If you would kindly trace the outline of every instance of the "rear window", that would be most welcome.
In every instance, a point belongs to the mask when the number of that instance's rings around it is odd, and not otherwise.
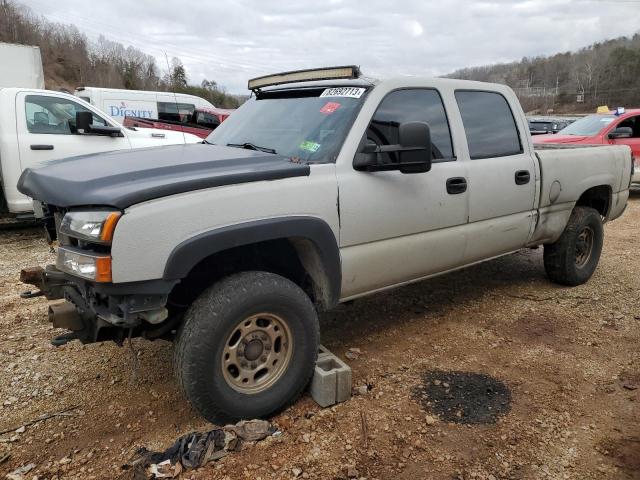
[[[507,101],[501,94],[494,92],[460,90],[455,92],[456,100],[461,114],[466,135],[471,159],[477,159],[507,156],[522,153],[522,147],[514,116]]]

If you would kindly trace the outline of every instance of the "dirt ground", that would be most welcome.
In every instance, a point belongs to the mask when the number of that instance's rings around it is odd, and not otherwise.
[[[606,226],[605,247],[597,273],[586,285],[567,289],[550,283],[544,276],[541,249],[524,251],[471,268],[349,304],[322,316],[322,343],[343,359],[350,348],[360,349],[358,359],[346,359],[353,369],[354,385],[364,392],[345,403],[322,410],[306,395],[285,412],[272,419],[283,432],[183,476],[189,479],[347,479],[640,479],[640,229],[640,196],[634,196],[624,217]],[[120,469],[139,446],[164,450],[182,433],[212,428],[191,409],[178,390],[171,370],[171,344],[133,340],[134,351],[111,344],[51,346],[48,341],[56,334],[46,322],[46,300],[21,300],[17,295],[26,288],[17,281],[20,267],[49,263],[54,258],[38,230],[0,232],[0,430],[12,430],[0,436],[0,477],[28,463],[36,464],[24,479],[101,478],[129,478],[131,474]],[[21,424],[70,407],[78,408],[20,429]]]

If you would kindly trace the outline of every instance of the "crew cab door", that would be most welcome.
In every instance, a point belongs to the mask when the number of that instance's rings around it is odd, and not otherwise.
[[[469,189],[469,212],[468,241],[465,253],[466,264],[512,251],[525,246],[529,238],[534,220],[534,208],[536,193],[536,161],[531,153],[528,139],[521,137],[527,131],[518,122],[506,98],[499,92],[474,90],[455,90],[455,97],[462,120],[469,150],[464,155],[464,162],[467,166]]]
[[[368,140],[381,145],[398,144],[398,127],[402,122],[417,121],[425,122],[430,126],[433,160],[431,170],[427,172],[407,174],[396,171],[365,172],[354,170],[351,158],[337,164],[340,222],[340,242],[342,261],[342,299],[417,279],[462,265],[465,239],[462,231],[467,220],[467,193],[464,186],[466,175],[465,164],[456,160],[447,116],[439,90],[426,88],[408,88],[389,92],[380,101],[364,134]],[[387,153],[379,153],[379,160],[386,163],[390,161]]]
[[[21,169],[41,166],[46,161],[84,154],[131,148],[127,137],[115,137],[99,135],[80,135],[75,133],[75,114],[79,111],[90,111],[87,107],[63,95],[22,92],[16,98],[16,106]],[[93,124],[108,126],[112,123],[93,111]]]
[[[64,94],[33,92],[19,92],[16,98],[16,117],[19,158],[21,170],[43,166],[47,161],[79,155],[130,148],[128,137],[116,137],[93,135],[80,135],[75,133],[75,115],[77,111],[92,111],[94,124],[111,125],[105,118]],[[26,211],[31,210],[31,202],[25,195],[11,210]]]

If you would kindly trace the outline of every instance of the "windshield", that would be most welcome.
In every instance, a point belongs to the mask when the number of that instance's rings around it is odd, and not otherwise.
[[[359,99],[352,96],[342,96],[339,89],[302,90],[291,92],[263,93],[259,99],[251,98],[244,104],[207,137],[206,142],[218,145],[229,145],[271,152],[298,159],[305,162],[324,163],[335,161],[344,140],[358,112],[364,98],[365,88],[357,88]],[[329,96],[333,93],[339,96]]]
[[[609,125],[616,117],[612,115],[590,115],[574,122],[557,133],[564,135],[568,135],[591,136],[596,134]]]

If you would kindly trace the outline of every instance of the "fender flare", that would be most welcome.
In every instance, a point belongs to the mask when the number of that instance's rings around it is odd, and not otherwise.
[[[163,280],[178,280],[186,277],[199,262],[216,253],[229,249],[264,241],[282,239],[303,239],[312,242],[318,254],[324,275],[328,283],[326,303],[330,306],[337,304],[341,289],[341,258],[336,238],[330,226],[320,218],[308,216],[290,216],[264,219],[217,228],[201,233],[182,242],[173,249],[166,263],[163,276]]]

